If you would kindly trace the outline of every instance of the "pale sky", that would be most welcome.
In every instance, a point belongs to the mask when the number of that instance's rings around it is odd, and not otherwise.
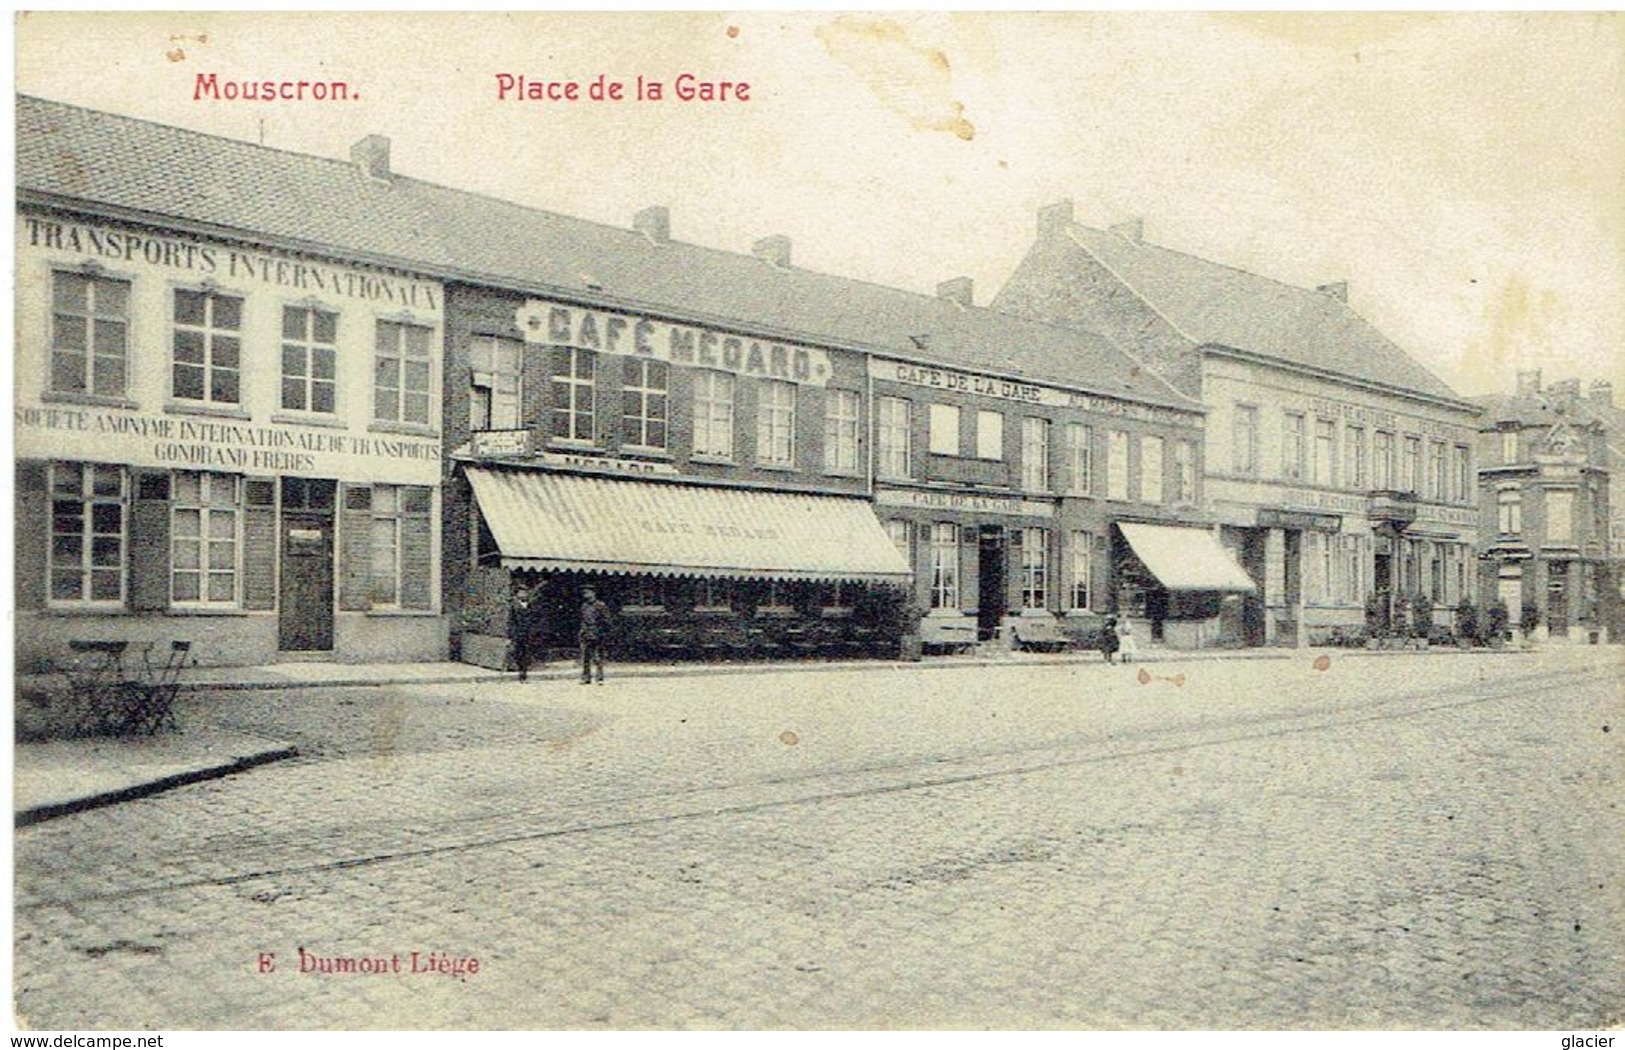
[[[388,135],[397,172],[624,227],[644,204],[669,205],[675,238],[740,252],[770,233],[790,236],[796,265],[925,292],[947,277],[970,275],[986,304],[1029,247],[1039,206],[1070,197],[1080,221],[1099,226],[1143,216],[1147,240],[1305,286],[1348,279],[1351,305],[1465,396],[1510,387],[1516,369],[1542,367],[1545,377],[1625,378],[1625,19],[1616,14],[1335,15],[763,13],[722,14],[28,14],[16,21],[16,79],[19,91],[255,142],[297,151],[339,158],[365,133]],[[663,80],[669,95],[663,103],[498,101],[496,73],[552,80]],[[346,79],[362,97],[347,103],[194,101],[199,71],[224,79]],[[669,96],[681,73],[751,84],[748,103],[684,103]]]

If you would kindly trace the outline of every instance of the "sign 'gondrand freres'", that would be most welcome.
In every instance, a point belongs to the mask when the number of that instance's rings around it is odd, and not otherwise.
[[[818,386],[826,385],[832,372],[828,354],[820,349],[669,322],[643,316],[610,312],[532,299],[517,310],[516,321],[527,342],[656,359],[683,366],[721,370],[741,375]]]

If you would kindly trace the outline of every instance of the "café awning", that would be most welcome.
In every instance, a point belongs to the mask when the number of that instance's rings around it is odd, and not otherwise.
[[[470,468],[467,472],[476,500],[507,568],[676,576],[906,582],[910,569],[881,526],[869,503],[862,498],[746,490],[538,471]]]
[[[1132,523],[1119,523],[1118,528],[1140,560],[1165,588],[1171,591],[1253,592],[1256,588],[1254,582],[1211,532],[1201,528]]]

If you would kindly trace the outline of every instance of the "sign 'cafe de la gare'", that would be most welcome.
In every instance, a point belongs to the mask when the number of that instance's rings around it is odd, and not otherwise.
[[[24,211],[17,227],[15,436],[19,667],[59,659],[67,640],[122,640],[140,644],[208,638],[194,649],[205,663],[266,663],[295,654],[336,654],[347,660],[444,658],[447,638],[439,596],[441,285],[409,274],[135,226]]]

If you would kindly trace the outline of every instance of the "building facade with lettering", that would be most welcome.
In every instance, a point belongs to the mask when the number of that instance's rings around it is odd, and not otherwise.
[[[355,228],[377,227],[364,170],[26,98],[18,105],[14,416],[17,654],[22,669],[63,659],[70,641],[125,641],[137,647],[185,640],[200,663],[230,665],[313,658],[346,661],[443,659],[448,646],[439,582],[443,288],[440,281],[335,234],[324,214],[305,214],[300,179],[342,199],[345,180],[356,184]]]
[[[1520,626],[1529,610],[1538,635],[1552,641],[1617,639],[1621,606],[1612,491],[1612,388],[1600,381],[1582,398],[1578,380],[1559,381],[1543,387],[1539,370],[1520,373],[1513,393],[1475,398],[1482,408],[1478,452],[1484,545],[1480,565],[1482,593],[1507,605],[1510,626]]]
[[[1349,308],[1344,283],[1306,290],[1147,243],[1138,220],[1102,231],[1074,222],[1070,201],[1040,211],[1038,240],[994,302],[996,306],[1059,323],[1080,324],[1118,339],[1174,387],[1205,404],[1205,503],[1222,527],[1221,538],[1260,586],[1260,600],[1247,609],[1249,643],[1320,642],[1363,625],[1368,606],[1386,616],[1419,593],[1431,599],[1439,625],[1452,623],[1451,608],[1477,594],[1478,491],[1474,453],[1477,411]]]

